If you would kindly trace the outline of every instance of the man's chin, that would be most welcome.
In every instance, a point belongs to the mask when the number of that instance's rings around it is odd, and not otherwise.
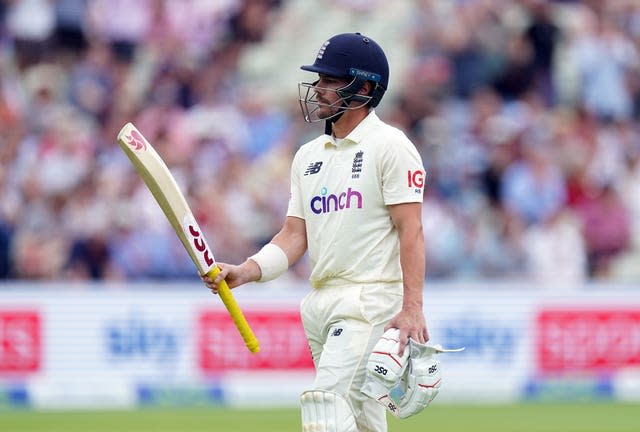
[[[337,112],[330,111],[326,110],[321,110],[317,112],[317,115],[318,119],[323,120],[331,118],[337,114]]]

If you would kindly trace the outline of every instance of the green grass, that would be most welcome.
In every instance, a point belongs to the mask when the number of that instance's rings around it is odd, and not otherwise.
[[[12,411],[0,411],[0,431],[5,432],[203,432],[300,432],[299,412],[295,409],[245,410],[216,407],[212,408],[182,409],[143,409],[134,411],[68,412]],[[633,432],[640,430],[640,405],[622,404],[528,404],[497,406],[435,405],[419,415],[405,420],[389,419],[389,432],[430,431],[463,432]]]

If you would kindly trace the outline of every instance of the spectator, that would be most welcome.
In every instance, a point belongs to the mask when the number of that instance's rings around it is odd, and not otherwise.
[[[604,279],[608,277],[612,260],[627,250],[630,245],[631,233],[630,219],[628,211],[620,196],[611,185],[600,185],[592,183],[589,193],[583,201],[576,206],[576,211],[581,219],[583,227],[583,231],[587,252],[589,277]]]
[[[550,215],[539,224],[531,225],[525,232],[523,238],[523,249],[526,258],[525,269],[530,279],[544,287],[556,290],[560,288],[570,288],[578,286],[587,280],[587,258],[585,242],[582,236],[580,220],[569,210],[563,208]]]
[[[9,251],[11,247],[11,229],[4,221],[0,220],[0,279],[8,279],[11,275],[11,260]]]
[[[540,93],[546,103],[547,106],[551,106],[556,102],[555,85],[552,74],[554,61],[554,57],[557,51],[556,47],[561,36],[561,32],[554,19],[554,7],[551,3],[544,1],[534,1],[529,10],[531,15],[531,19],[524,32],[524,36],[531,45],[533,52],[533,60],[534,76],[536,91]]]
[[[87,45],[87,41],[84,32],[84,21],[86,12],[87,0],[58,0],[52,3],[55,9],[56,22],[55,31],[55,45],[58,53],[71,56],[71,61],[74,61],[77,56],[83,52]]]
[[[130,64],[134,59],[139,44],[143,43],[150,32],[152,24],[152,18],[155,8],[155,0],[138,0],[134,2],[123,0],[88,0],[87,8],[85,32],[90,39],[97,39],[102,42],[109,43],[118,61]]]
[[[72,67],[69,82],[69,100],[71,104],[87,115],[101,122],[105,121],[112,102],[113,92],[115,87],[111,62],[111,52],[108,46],[98,42],[90,43],[83,55]]]
[[[534,87],[536,78],[535,59],[533,47],[530,41],[522,34],[518,34],[509,35],[509,40],[505,56],[504,63],[498,72],[493,84],[503,99],[511,101],[521,98]]]
[[[9,3],[6,13],[6,26],[14,41],[17,67],[21,70],[45,60],[52,43],[52,38],[56,21],[54,8],[52,2],[45,0],[16,0]]]
[[[628,144],[626,155],[627,159],[625,167],[622,171],[620,182],[618,184],[620,196],[623,202],[627,205],[632,226],[632,238],[633,246],[637,248],[640,247],[640,138],[637,133],[633,133],[630,137],[631,140]]]
[[[580,34],[576,35],[571,44],[571,52],[568,58],[574,58],[579,80],[580,100],[589,111],[604,120],[612,119],[621,120],[630,118],[632,111],[631,95],[627,88],[627,76],[638,71],[638,53],[632,41],[618,29],[609,17],[605,15],[595,15],[592,10],[584,9],[583,22]]]
[[[512,164],[505,171],[501,179],[501,188],[502,194],[501,199],[506,208],[518,215],[528,224],[539,224],[566,204],[566,186],[564,176],[554,159],[553,149],[547,138],[525,140],[522,150],[522,159]]]
[[[287,173],[296,145],[312,132],[297,125],[298,108],[290,105],[293,77],[283,70],[298,70],[290,51],[312,49],[301,40],[291,41],[291,34],[314,33],[317,10],[310,3],[269,0],[144,0],[131,2],[96,0],[17,0],[0,4],[0,277],[96,279],[193,277],[192,267],[168,224],[113,139],[121,126],[132,119],[166,159],[222,260],[234,261],[247,255],[275,233],[285,210],[288,185]],[[640,104],[640,5],[612,0],[584,2],[499,1],[451,2],[400,2],[392,11],[384,0],[331,2],[321,33],[347,23],[375,29],[377,39],[388,41],[396,70],[384,114],[408,131],[425,161],[430,193],[424,204],[429,278],[527,278],[550,274],[551,256],[558,260],[575,253],[554,277],[572,282],[584,278],[632,278],[640,253],[638,140]],[[587,254],[588,274],[580,273],[580,241]],[[212,189],[227,203],[224,207],[210,203]],[[582,229],[577,239],[575,217]]]

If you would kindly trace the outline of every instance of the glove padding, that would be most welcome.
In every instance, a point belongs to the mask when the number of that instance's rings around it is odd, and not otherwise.
[[[410,351],[409,360],[406,372],[398,386],[391,390],[389,397],[398,401],[397,417],[401,418],[406,418],[422,411],[432,402],[439,392],[441,385],[440,361],[435,358],[434,354],[441,352],[441,347],[435,347],[422,344],[409,340]]]
[[[444,350],[440,345],[432,346],[416,342],[410,339],[409,344],[402,357],[397,355],[399,344],[399,329],[389,329],[382,337],[375,347],[368,361],[365,382],[361,390],[366,395],[384,406],[395,416],[401,418],[407,418],[420,412],[430,404],[437,395],[441,385],[440,363],[433,354],[444,352],[457,352],[465,348],[454,350]]]
[[[395,404],[393,407],[387,406],[387,400],[381,398],[388,397],[390,390],[396,386],[404,374],[407,367],[409,356],[409,349],[405,349],[403,356],[398,355],[399,348],[400,330],[393,328],[386,331],[375,345],[367,363],[365,381],[361,389],[362,393],[384,405],[393,413],[395,409]]]

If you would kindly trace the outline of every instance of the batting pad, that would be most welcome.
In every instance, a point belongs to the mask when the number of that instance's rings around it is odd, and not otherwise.
[[[355,419],[351,409],[347,401],[340,395],[334,392],[319,390],[310,390],[301,394],[301,406],[302,428],[302,432],[357,432]]]

